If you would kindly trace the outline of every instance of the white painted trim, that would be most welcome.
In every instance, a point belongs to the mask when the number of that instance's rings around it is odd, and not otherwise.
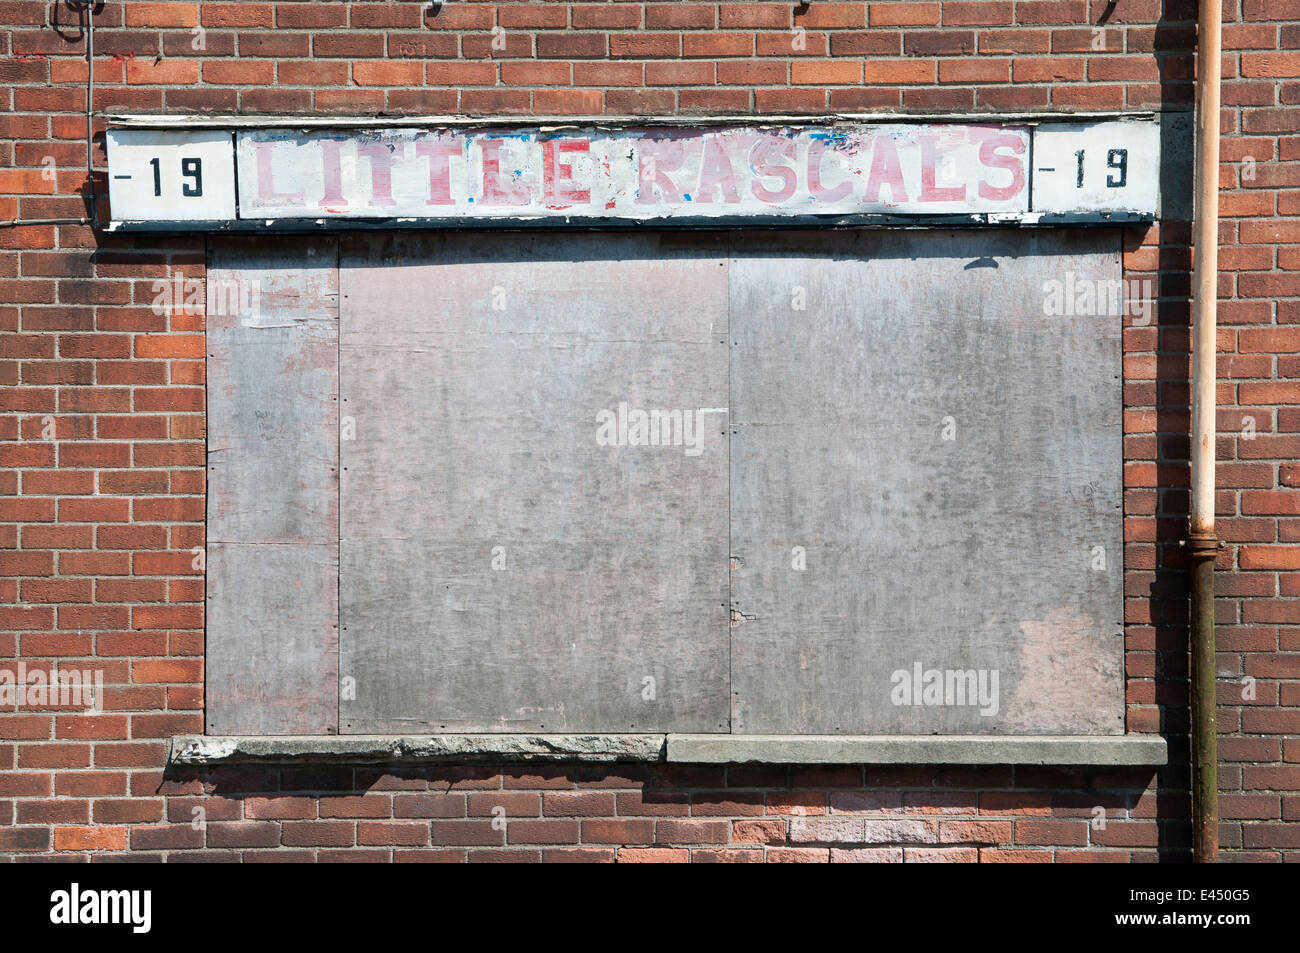
[[[658,116],[614,115],[579,116],[461,115],[359,116],[190,114],[180,115],[109,113],[104,116],[110,126],[145,128],[232,128],[247,129],[270,128],[384,128],[442,126],[540,127],[544,129],[593,128],[603,129],[656,127],[739,126],[767,127],[792,124],[845,123],[987,123],[1030,124],[1045,122],[1149,121],[1161,115],[1157,111],[1046,112],[1042,111],[989,113],[963,112],[921,114],[885,112],[871,113],[832,113],[792,115]]]

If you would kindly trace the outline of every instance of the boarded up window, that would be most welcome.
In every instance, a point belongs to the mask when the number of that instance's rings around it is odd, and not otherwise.
[[[246,292],[209,319],[209,731],[279,733],[344,732],[1123,733],[1120,316],[1114,308],[1053,307],[1086,286],[1107,294],[1122,277],[1115,231],[477,233],[213,242],[209,273],[209,311],[218,285]]]

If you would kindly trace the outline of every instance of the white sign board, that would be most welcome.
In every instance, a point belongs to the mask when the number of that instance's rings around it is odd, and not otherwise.
[[[1153,122],[1114,121],[1084,125],[1063,123],[1042,124],[1033,131],[1032,209],[1037,212],[1060,213],[1096,211],[1152,213],[1156,211],[1159,191],[1160,157],[1159,125]]]
[[[438,131],[394,130],[343,138],[328,134],[258,131],[237,136],[241,212],[245,217],[444,218],[587,217],[617,219],[889,213],[900,214],[951,214],[1023,211],[1027,206],[1028,130],[993,126],[883,125],[850,129],[749,127],[605,132],[541,132],[536,130]]]
[[[375,223],[430,226],[495,221],[529,223],[802,220],[940,219],[963,223],[1034,222],[1047,217],[1153,216],[1156,211],[1159,137],[1154,123],[1110,122],[1089,124],[905,123],[834,125],[736,125],[622,129],[534,128],[155,130],[141,127],[108,130],[112,218],[121,223],[229,222],[262,225]]]
[[[235,168],[231,132],[222,130],[184,130],[117,129],[108,131],[108,143],[110,205],[116,220],[125,218],[146,221],[222,221],[236,218]]]

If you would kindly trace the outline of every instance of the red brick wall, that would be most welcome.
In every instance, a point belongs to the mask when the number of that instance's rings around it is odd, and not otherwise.
[[[77,225],[0,228],[0,664],[101,669],[109,686],[103,715],[38,711],[0,713],[0,858],[108,859],[128,851],[168,860],[300,856],[305,859],[488,860],[1181,860],[1189,847],[1184,563],[1178,548],[1187,513],[1189,224],[1171,220],[1129,233],[1129,276],[1159,278],[1158,323],[1125,330],[1128,730],[1167,733],[1170,768],[1097,772],[1024,768],[439,768],[396,771],[343,767],[164,771],[166,737],[203,729],[202,577],[190,564],[204,534],[203,318],[154,310],[153,280],[175,274],[203,277],[204,239],[107,238]],[[1187,110],[1193,98],[1194,3],[1189,0],[1117,0],[1037,0],[845,3],[450,2],[432,19],[418,2],[108,3],[96,18],[96,109],[144,112],[746,115],[846,111]],[[1220,671],[1221,833],[1225,860],[1300,860],[1300,497],[1300,248],[1300,7],[1292,0],[1225,0],[1220,314]],[[0,4],[0,220],[84,215],[85,42],[74,11],[56,0],[3,0]],[[96,152],[97,190],[105,192],[102,136]],[[1254,678],[1254,698],[1243,699],[1242,677]]]

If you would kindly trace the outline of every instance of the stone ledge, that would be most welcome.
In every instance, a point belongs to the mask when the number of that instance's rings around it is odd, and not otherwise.
[[[919,764],[1107,766],[1162,766],[1168,761],[1165,738],[1156,735],[1078,736],[1014,735],[944,736],[920,735],[873,736],[861,735],[830,736],[669,734],[667,761],[698,763],[825,764]]]
[[[609,763],[663,761],[665,734],[594,735],[590,734],[445,734],[428,736],[359,735],[292,736],[220,736],[186,735],[172,737],[169,750],[169,764],[200,765],[217,763],[262,762],[293,763],[315,761],[329,761],[353,763],[435,763],[560,761]]]
[[[1166,742],[1160,735],[1086,736],[932,736],[657,734],[447,734],[428,736],[355,735],[298,736],[224,736],[180,735],[170,739],[168,763],[191,766],[227,763],[299,763],[303,762],[388,763],[546,762],[611,763],[628,762],[802,764],[1014,764],[1080,766],[1161,766],[1167,762]]]

